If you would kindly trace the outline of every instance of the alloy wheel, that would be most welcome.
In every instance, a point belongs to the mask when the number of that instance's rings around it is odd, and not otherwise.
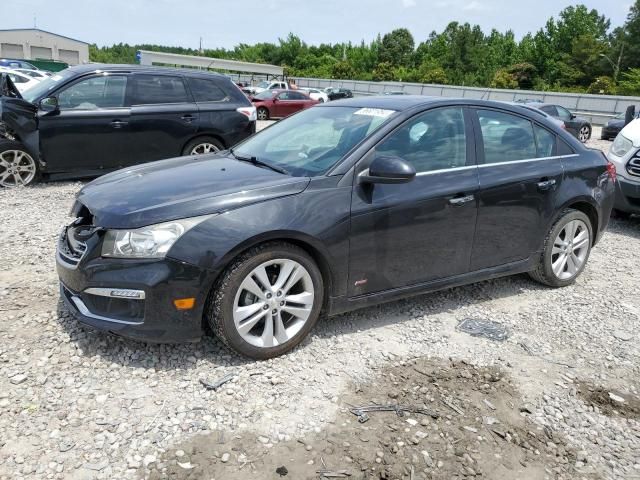
[[[236,329],[243,340],[256,347],[267,348],[281,345],[292,339],[303,327],[311,315],[315,296],[313,282],[307,269],[299,263],[290,259],[274,259],[263,263],[250,272],[241,283],[235,296],[233,307],[233,318]]]
[[[190,155],[198,155],[210,153],[214,153],[220,151],[220,148],[213,144],[208,142],[204,142],[196,145],[191,149]]]
[[[261,120],[267,120],[268,118],[268,114],[266,109],[260,108],[262,109],[258,109],[257,114],[258,119]]]
[[[587,143],[585,142],[589,139],[589,135],[590,131],[588,126],[584,126],[580,129],[579,134],[579,140],[583,143]]]
[[[553,246],[551,259],[553,272],[556,277],[561,280],[568,280],[573,278],[579,273],[585,262],[589,251],[590,235],[587,225],[581,220],[572,220],[565,225],[559,233],[554,242]]]
[[[19,150],[6,150],[0,154],[0,186],[5,187],[16,187],[30,184],[34,179],[37,171],[34,159],[26,152]]]

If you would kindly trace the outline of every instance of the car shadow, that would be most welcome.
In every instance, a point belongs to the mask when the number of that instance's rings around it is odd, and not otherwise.
[[[632,237],[636,239],[640,239],[640,215],[633,215],[627,219],[611,218],[607,231],[611,233],[619,234]]]
[[[212,368],[257,365],[261,363],[238,354],[227,347],[215,337],[207,333],[199,342],[182,344],[153,344],[124,338],[86,326],[76,319],[60,299],[57,308],[59,322],[82,356],[89,358],[97,356],[108,362],[136,369],[150,369],[166,371],[190,370],[202,361],[209,362]],[[463,307],[507,297],[516,296],[524,291],[537,290],[546,290],[546,288],[532,281],[525,275],[516,275],[434,292],[370,307],[331,317],[321,317],[309,336],[291,352],[284,356],[291,355],[308,346],[317,338],[329,338],[412,321],[416,316],[414,312],[420,311],[422,316],[455,311]]]

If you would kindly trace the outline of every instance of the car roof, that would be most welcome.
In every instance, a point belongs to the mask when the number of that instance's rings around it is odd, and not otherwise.
[[[330,108],[336,106],[344,106],[358,108],[368,108],[387,109],[400,112],[418,107],[425,107],[430,105],[445,104],[451,104],[481,107],[494,108],[510,111],[522,114],[523,111],[533,118],[537,116],[541,119],[545,119],[555,124],[557,120],[542,111],[531,112],[530,108],[537,108],[533,105],[528,106],[514,102],[507,102],[488,100],[482,100],[467,98],[458,98],[438,97],[415,95],[379,95],[377,96],[364,96],[338,100],[317,105],[315,108]]]
[[[151,66],[141,65],[119,64],[106,64],[92,63],[69,67],[68,70],[81,75],[97,72],[125,72],[148,73],[179,74],[193,76],[205,76],[209,77],[214,76],[221,79],[225,79],[231,81],[231,79],[225,75],[215,72],[193,69]]]

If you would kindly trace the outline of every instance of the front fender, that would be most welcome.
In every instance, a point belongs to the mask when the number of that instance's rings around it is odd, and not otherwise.
[[[169,253],[171,258],[198,266],[209,274],[212,283],[239,254],[256,245],[271,240],[288,240],[301,245],[319,256],[320,267],[330,276],[331,296],[346,294],[349,243],[351,186],[337,187],[340,177],[314,178],[307,189],[301,193],[246,206],[217,215],[193,228],[174,245]]]

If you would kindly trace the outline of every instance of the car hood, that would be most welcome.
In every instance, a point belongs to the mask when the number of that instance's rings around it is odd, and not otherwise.
[[[126,168],[99,178],[88,184],[79,192],[73,212],[78,217],[84,205],[92,215],[94,225],[106,228],[135,228],[177,219],[222,212],[250,204],[302,192],[309,183],[309,178],[288,176],[235,159],[223,153],[212,155],[182,157],[155,162],[131,168]]]

